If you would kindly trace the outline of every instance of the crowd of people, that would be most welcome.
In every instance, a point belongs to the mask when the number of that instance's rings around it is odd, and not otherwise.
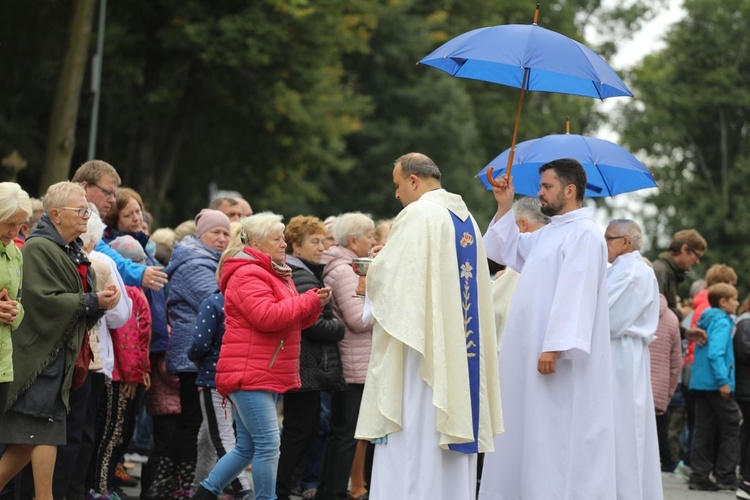
[[[122,486],[139,482],[127,473],[125,458],[141,460],[140,499],[290,499],[293,495],[320,500],[613,498],[662,499],[661,472],[685,473],[690,490],[734,490],[738,498],[750,499],[750,432],[741,415],[750,413],[750,296],[739,305],[736,274],[728,265],[716,264],[691,289],[690,300],[680,300],[678,288],[706,251],[708,244],[695,229],[676,232],[667,250],[651,263],[640,254],[643,237],[638,223],[627,219],[611,220],[603,234],[583,200],[587,175],[577,160],[561,159],[542,166],[539,198],[515,198],[512,180],[503,176],[492,190],[498,210],[484,235],[460,197],[441,188],[441,171],[427,156],[412,152],[394,161],[393,184],[403,209],[394,220],[376,222],[369,215],[355,211],[326,219],[255,212],[244,198],[219,197],[177,228],[155,228],[138,191],[121,185],[116,168],[98,159],[82,164],[71,180],[51,185],[41,201],[33,199],[16,183],[0,183],[0,470],[0,499],[126,499]],[[370,259],[367,274],[354,271],[353,259]]]

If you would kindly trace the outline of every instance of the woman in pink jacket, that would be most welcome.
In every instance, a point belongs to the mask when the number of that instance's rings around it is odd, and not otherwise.
[[[299,360],[301,330],[314,324],[331,295],[330,288],[312,289],[299,296],[291,279],[291,269],[285,262],[286,256],[282,217],[268,211],[242,219],[241,238],[245,247],[233,257],[226,259],[220,278],[220,289],[225,297],[225,330],[216,373],[216,387],[220,393],[231,400],[237,413],[237,446],[219,460],[207,478],[200,485],[193,499],[216,499],[223,489],[251,463],[256,500],[275,500],[275,483],[279,457],[280,435],[276,409],[278,395],[300,387]]]

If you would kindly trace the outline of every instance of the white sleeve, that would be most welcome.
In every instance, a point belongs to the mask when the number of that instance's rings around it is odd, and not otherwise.
[[[104,316],[108,328],[120,328],[128,321],[132,314],[132,301],[128,295],[122,278],[114,262],[110,257],[105,260],[111,269],[113,281],[120,291],[120,297],[118,302],[114,308],[107,310]]]

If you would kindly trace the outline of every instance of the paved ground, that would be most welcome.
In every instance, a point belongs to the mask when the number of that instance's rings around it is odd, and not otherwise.
[[[664,489],[664,500],[735,500],[735,493],[730,491],[712,492],[692,491],[688,489],[687,484],[683,477],[676,474],[662,474]],[[138,498],[141,489],[137,488],[125,488],[124,491],[133,498]],[[137,468],[132,471],[136,476],[140,476],[140,464],[137,464]]]

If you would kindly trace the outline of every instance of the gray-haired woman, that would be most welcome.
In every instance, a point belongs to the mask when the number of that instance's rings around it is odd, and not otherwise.
[[[58,446],[66,442],[66,415],[69,410],[68,398],[71,389],[84,382],[88,371],[88,358],[80,353],[89,353],[88,343],[84,343],[86,329],[92,327],[105,310],[114,307],[120,297],[117,290],[94,291],[94,276],[89,271],[90,262],[81,249],[79,236],[86,231],[90,212],[84,190],[77,183],[61,182],[50,187],[44,199],[45,214],[24,244],[23,257],[25,319],[13,336],[14,378],[9,390],[7,410],[0,423],[0,442],[10,444],[0,460],[0,489],[28,463],[32,463],[36,500],[49,500],[53,498],[52,481]]]

